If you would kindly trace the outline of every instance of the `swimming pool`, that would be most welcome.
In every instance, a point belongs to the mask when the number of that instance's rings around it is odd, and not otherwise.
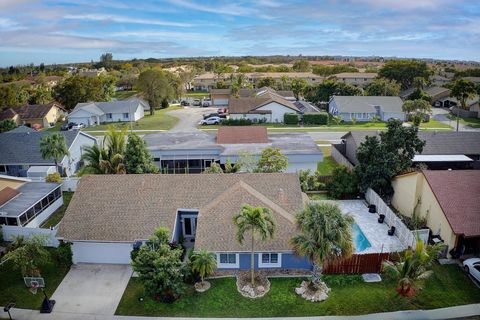
[[[364,234],[360,228],[355,222],[352,226],[352,232],[353,240],[355,248],[355,252],[361,252],[370,247],[371,247],[371,245],[369,241]]]

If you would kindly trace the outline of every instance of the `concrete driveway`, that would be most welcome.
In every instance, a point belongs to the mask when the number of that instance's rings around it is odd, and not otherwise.
[[[198,122],[203,119],[203,114],[208,113],[216,112],[218,108],[207,107],[209,108],[195,107],[184,107],[186,108],[170,111],[166,113],[173,116],[174,116],[180,119],[178,123],[169,131],[174,132],[187,132],[196,131],[197,129]]]
[[[132,274],[131,265],[85,264],[73,265],[51,298],[57,301],[53,312],[62,312],[92,314],[103,315],[113,315],[119,303]]]
[[[444,108],[434,108],[436,107],[432,108],[432,118],[450,126],[455,130],[457,125],[456,121],[449,118],[448,119],[448,115],[451,113],[448,109]],[[459,131],[479,131],[479,129],[476,129],[466,125],[459,123]]]

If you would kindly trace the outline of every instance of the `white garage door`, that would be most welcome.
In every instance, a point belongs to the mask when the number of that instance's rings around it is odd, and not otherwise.
[[[213,102],[215,106],[227,106],[228,104],[228,99],[214,99]]]
[[[73,242],[72,246],[73,258],[73,263],[100,263],[123,264],[130,264],[130,254],[132,250],[132,243],[118,243],[96,242],[90,242],[86,241],[84,242]]]

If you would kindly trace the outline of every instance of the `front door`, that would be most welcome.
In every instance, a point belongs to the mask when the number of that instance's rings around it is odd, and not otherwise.
[[[195,216],[191,215],[193,216],[183,216],[183,234],[184,238],[194,238],[196,233],[196,228],[197,220],[196,216]]]

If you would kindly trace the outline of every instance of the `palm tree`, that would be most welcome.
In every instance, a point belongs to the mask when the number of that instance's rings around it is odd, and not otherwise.
[[[388,261],[383,261],[384,272],[397,279],[397,292],[403,296],[413,296],[415,293],[415,288],[419,288],[419,281],[429,278],[434,273],[430,269],[434,260],[443,248],[444,244],[439,244],[432,246],[426,246],[419,238],[417,240],[415,249],[410,249],[404,252],[403,256],[400,261],[396,262]]]
[[[296,216],[296,224],[301,233],[293,237],[290,242],[296,255],[303,256],[307,258],[313,265],[313,284],[319,284],[323,265],[336,260],[346,258],[352,255],[354,249],[352,239],[351,226],[353,222],[353,217],[344,215],[336,204],[324,203],[316,204],[310,203],[300,212]]]
[[[287,90],[287,85],[289,81],[289,80],[288,76],[284,75],[281,77],[282,89],[283,90]]]
[[[69,155],[68,147],[67,147],[65,138],[63,134],[57,132],[46,136],[42,137],[40,141],[40,148],[41,154],[43,159],[53,159],[55,166],[57,173],[58,171],[58,162],[65,156]]]
[[[205,277],[213,273],[217,265],[216,260],[214,254],[205,250],[200,250],[192,255],[190,259],[191,259],[191,268],[193,272],[197,272],[200,276],[202,284]]]
[[[250,232],[251,240],[251,280],[252,288],[255,284],[254,261],[254,251],[255,235],[258,234],[263,241],[269,238],[273,238],[276,225],[274,218],[270,209],[261,207],[253,207],[247,204],[245,204],[237,215],[234,215],[233,222],[237,228],[237,239],[240,244],[243,244],[247,232]]]

